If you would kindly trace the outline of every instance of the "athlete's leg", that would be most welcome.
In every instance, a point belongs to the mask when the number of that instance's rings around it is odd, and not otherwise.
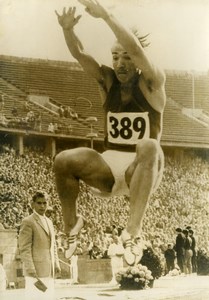
[[[122,234],[122,238],[127,241],[127,249],[131,250],[131,238],[135,237],[141,232],[142,224],[148,202],[153,191],[157,186],[155,185],[160,183],[159,175],[162,179],[163,158],[163,154],[158,142],[152,139],[148,140],[142,140],[136,147],[136,157],[133,163],[129,167],[126,172],[126,181],[129,186],[130,190],[130,216],[126,228]],[[140,259],[140,255],[138,255],[138,259]],[[142,250],[141,253],[142,256]]]
[[[69,235],[69,247],[65,253],[65,258],[70,258],[76,250],[77,244],[77,235],[83,226],[84,222],[82,217],[77,215],[77,199],[79,191],[79,180],[83,181],[87,184],[96,188],[106,193],[110,193],[114,184],[114,178],[110,169],[99,153],[89,148],[75,148],[77,149],[67,150],[62,152],[56,156],[54,164],[55,177],[57,189],[61,203],[65,229],[64,229],[65,233]]]
[[[114,183],[114,179],[110,169],[100,155],[100,154],[93,150],[88,148],[75,148],[77,149],[67,150],[60,153],[56,156],[54,164],[55,177],[57,189],[61,203],[64,222],[65,230],[66,233],[77,234],[79,230],[79,223],[76,228],[77,218],[77,211],[76,202],[79,191],[79,179],[83,180],[85,183],[98,189],[105,192],[111,192]]]
[[[149,140],[143,140],[137,145],[136,150],[136,159],[127,170],[126,175],[130,189],[130,217],[128,221],[127,227],[127,231],[133,236],[140,234],[141,229],[143,220],[148,202],[152,193],[158,186],[162,177],[162,169],[164,164],[163,153],[157,141],[151,139]]]

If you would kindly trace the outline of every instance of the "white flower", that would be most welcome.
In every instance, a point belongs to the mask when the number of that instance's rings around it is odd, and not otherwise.
[[[134,275],[139,274],[139,269],[137,267],[133,267],[131,271],[131,275],[132,273]]]
[[[116,280],[118,283],[122,280],[122,276],[120,274],[116,274]]]
[[[146,276],[151,276],[152,274],[153,273],[149,270],[148,270],[145,272]]]
[[[145,277],[145,272],[143,271],[139,271],[139,276],[143,278]]]
[[[146,266],[140,265],[140,270],[142,271],[146,271],[144,272],[148,271],[148,268]]]
[[[153,276],[151,275],[147,276],[146,274],[146,280],[152,280],[153,278]]]

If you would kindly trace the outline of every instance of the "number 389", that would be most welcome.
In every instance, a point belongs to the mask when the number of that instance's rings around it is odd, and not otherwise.
[[[109,120],[111,124],[111,129],[113,129],[109,132],[112,137],[112,138],[116,138],[120,137],[127,140],[132,138],[133,134],[133,132],[139,133],[138,138],[138,139],[142,139],[145,133],[146,125],[145,119],[142,117],[137,117],[132,120],[130,118],[126,117],[121,118],[121,119],[119,122],[118,119],[112,116],[110,116]]]

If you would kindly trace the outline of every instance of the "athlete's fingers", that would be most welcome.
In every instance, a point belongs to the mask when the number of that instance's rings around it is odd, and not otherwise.
[[[64,6],[63,11],[63,15],[67,14],[66,13],[66,8]]]
[[[67,11],[67,15],[69,15],[71,11],[71,7],[69,7]]]
[[[61,17],[61,15],[59,15],[57,11],[55,9],[55,13],[59,19],[59,17]]]
[[[82,16],[83,15],[78,15],[74,20],[75,24],[77,24],[79,20]]]
[[[72,14],[75,14],[76,10],[76,8],[74,6],[72,9]]]

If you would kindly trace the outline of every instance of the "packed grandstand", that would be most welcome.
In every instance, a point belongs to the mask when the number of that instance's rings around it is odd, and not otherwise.
[[[0,160],[1,167],[0,172],[0,221],[5,229],[18,229],[22,219],[30,213],[30,202],[32,194],[38,189],[42,189],[47,192],[52,210],[51,217],[55,226],[59,247],[62,248],[63,221],[60,204],[55,186],[52,155],[44,152],[44,143],[37,140],[37,137],[42,137],[42,141],[52,137],[56,140],[57,152],[64,148],[73,147],[74,143],[79,140],[79,145],[88,145],[88,133],[94,133],[95,145],[101,148],[103,136],[103,117],[99,90],[96,83],[87,77],[78,64],[72,63],[39,60],[0,56],[0,92],[3,97],[0,110],[1,117],[0,126],[1,149]],[[209,75],[184,72],[167,72],[167,80],[166,85],[167,103],[164,116],[164,123],[162,139],[162,145],[165,152],[165,169],[162,182],[158,190],[152,197],[144,220],[143,231],[144,239],[150,242],[159,255],[163,255],[163,250],[168,242],[175,243],[175,228],[189,225],[194,229],[198,247],[209,251],[208,231],[209,225],[209,193],[208,189],[209,175],[208,149],[209,145]],[[107,234],[114,228],[121,229],[126,225],[129,209],[129,205],[127,197],[115,197],[108,199],[103,199],[93,196],[86,185],[81,184],[79,199],[79,211],[87,219],[87,224],[80,234],[79,240],[81,253],[85,253],[90,243],[97,244],[103,254],[107,250],[108,244]],[[19,154],[13,142],[13,136],[22,135],[24,142],[24,152]]]

